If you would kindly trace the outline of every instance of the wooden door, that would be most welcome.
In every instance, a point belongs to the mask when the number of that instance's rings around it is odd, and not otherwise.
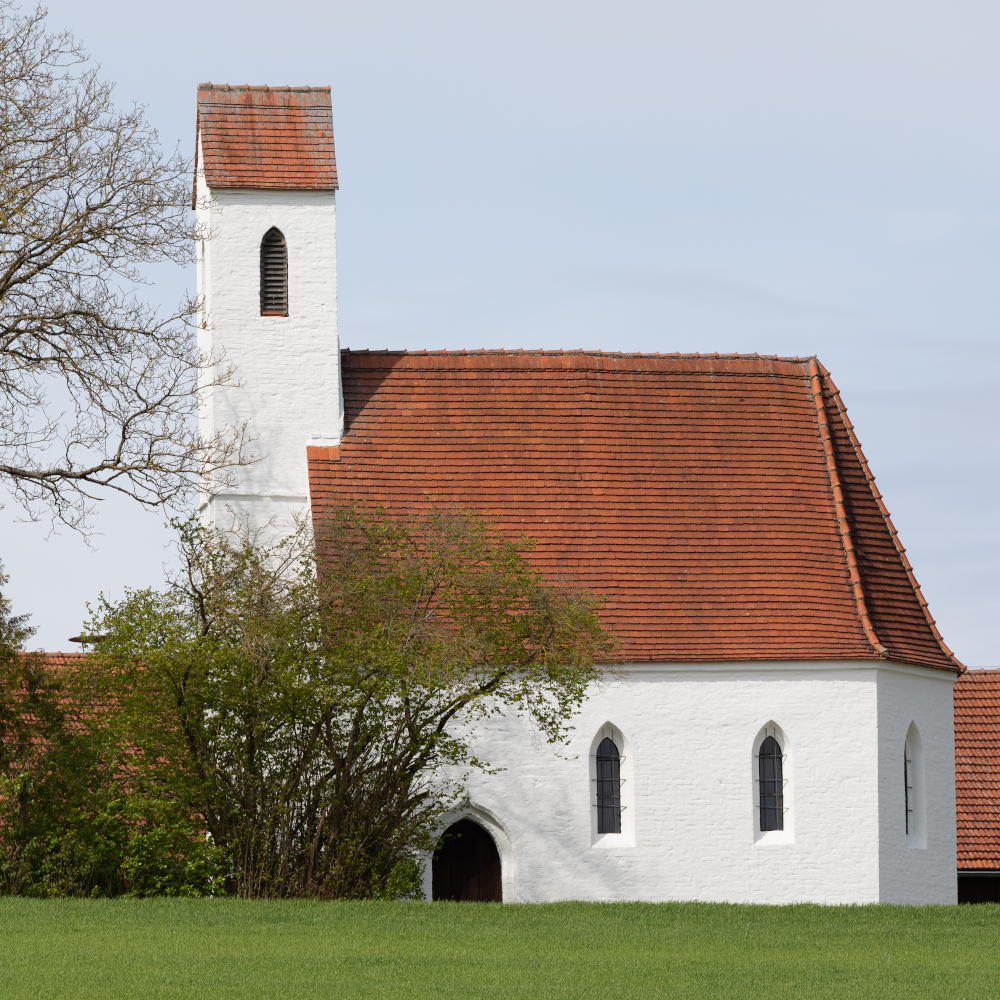
[[[445,833],[442,845],[435,853],[432,864],[432,894],[434,900],[479,901],[502,902],[500,857],[493,839],[481,826],[465,818],[452,825]]]

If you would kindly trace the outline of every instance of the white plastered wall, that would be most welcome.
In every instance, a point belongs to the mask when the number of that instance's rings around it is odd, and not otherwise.
[[[941,762],[928,780],[930,838],[939,837],[941,849],[924,852],[922,869],[910,876],[908,902],[955,902],[953,767],[949,786],[945,718],[951,711],[951,677],[944,672],[846,662],[664,665],[628,669],[626,679],[601,683],[584,703],[568,748],[554,749],[533,733],[527,721],[511,716],[490,720],[476,746],[477,754],[506,769],[497,775],[473,775],[468,787],[470,803],[504,833],[503,855],[514,858],[513,872],[504,871],[505,901],[600,900],[694,900],[770,903],[871,903],[905,898],[888,881],[886,866],[886,797],[892,780],[902,789],[901,769],[886,757],[882,722],[891,705],[906,697],[924,705],[934,746],[941,748]],[[594,845],[589,755],[596,733],[608,724],[621,732],[629,750],[633,845]],[[789,745],[794,817],[792,836],[782,839],[757,837],[752,764],[755,742],[765,724],[776,724]],[[898,705],[890,710],[904,717],[911,708]]]
[[[900,667],[879,672],[880,825],[880,899],[887,903],[957,903],[956,827],[953,686],[957,674]],[[903,753],[907,734],[914,725],[919,735],[917,773],[911,776],[920,800],[916,805],[918,828],[909,839],[906,834]]]
[[[196,179],[197,222],[199,227],[198,288],[203,310],[199,320],[199,347],[234,364],[240,386],[214,390],[202,400],[201,425],[204,436],[248,420],[259,462],[238,471],[238,487],[201,499],[202,517],[228,528],[233,513],[257,526],[269,523],[280,532],[308,512],[308,477],[306,445],[338,445],[344,431],[337,322],[336,199],[333,191],[208,190],[201,171]],[[259,250],[262,237],[274,225],[287,241],[289,316],[261,317],[259,301]]]

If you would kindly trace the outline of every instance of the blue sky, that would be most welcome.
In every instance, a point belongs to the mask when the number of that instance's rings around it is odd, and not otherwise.
[[[984,2],[671,2],[345,3],[137,4],[112,0],[52,1],[49,22],[75,30],[115,82],[121,103],[142,102],[165,143],[192,150],[197,82],[332,85],[341,190],[338,204],[341,344],[355,348],[572,347],[651,351],[741,351],[820,356],[840,387],[882,492],[946,641],[969,665],[1000,665],[1000,528],[997,515],[1000,469],[995,386],[1000,359],[1000,135],[998,128],[1000,6]],[[0,512],[4,558],[17,610],[33,613],[42,647],[65,650],[96,593],[157,583],[170,556],[161,517],[109,499],[97,517],[91,549],[69,532],[18,523],[13,505]],[[162,274],[152,294],[168,302],[195,284],[193,270]]]

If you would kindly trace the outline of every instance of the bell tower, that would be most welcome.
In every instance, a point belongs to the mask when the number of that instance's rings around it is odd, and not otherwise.
[[[232,384],[206,392],[201,401],[199,425],[204,437],[246,423],[259,462],[235,471],[240,482],[206,488],[199,500],[202,519],[228,529],[235,520],[281,532],[309,513],[307,446],[337,446],[344,430],[337,320],[336,201],[337,182],[330,88],[290,87],[276,88],[203,84],[198,87],[197,145],[193,199],[198,229],[199,349],[236,370]]]

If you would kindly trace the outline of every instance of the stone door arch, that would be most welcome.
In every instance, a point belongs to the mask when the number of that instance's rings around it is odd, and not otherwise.
[[[480,825],[469,819],[462,819],[450,826],[445,832],[441,847],[435,852],[432,863],[432,896],[434,900],[502,902],[501,863],[497,846],[488,832]]]

